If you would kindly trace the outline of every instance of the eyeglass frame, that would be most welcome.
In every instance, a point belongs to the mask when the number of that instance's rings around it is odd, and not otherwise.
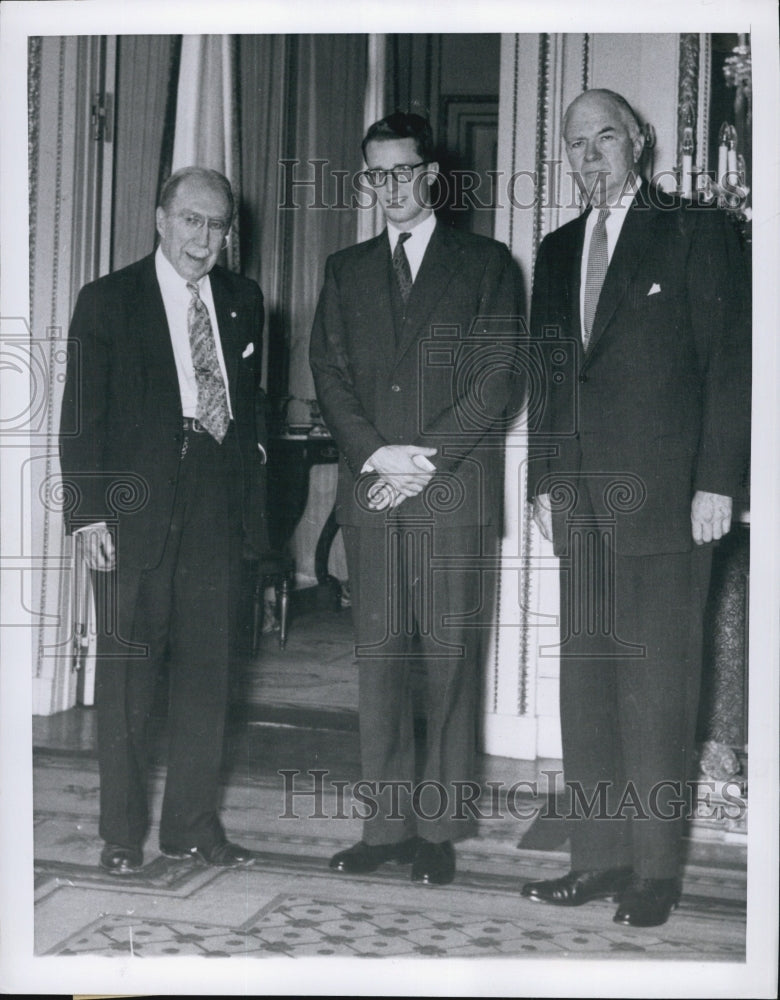
[[[185,226],[189,230],[194,234],[202,231],[206,224],[208,227],[209,235],[214,234],[219,235],[221,239],[226,236],[231,226],[232,219],[226,220],[223,218],[204,217],[198,213],[189,211],[177,212],[177,216]]]
[[[421,161],[416,164],[400,164],[388,169],[380,168],[368,168],[360,173],[366,178],[371,188],[379,188],[384,187],[387,182],[388,177],[392,176],[396,183],[409,183],[412,179],[414,175],[414,170],[421,166],[428,166],[432,161]],[[402,181],[397,175],[397,171],[411,171],[410,176]],[[383,175],[382,180],[376,183],[372,181],[370,175],[375,173],[379,173]]]

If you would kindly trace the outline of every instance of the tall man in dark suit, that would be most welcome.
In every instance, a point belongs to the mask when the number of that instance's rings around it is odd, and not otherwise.
[[[217,814],[218,783],[228,686],[228,644],[244,527],[251,532],[260,459],[254,406],[263,315],[262,296],[257,284],[214,265],[229,233],[234,207],[229,181],[217,172],[191,166],[172,175],[163,188],[155,217],[160,240],[156,253],[81,289],[70,328],[69,363],[62,415],[61,466],[75,502],[67,513],[68,530],[81,531],[97,591],[109,600],[108,627],[99,637],[96,685],[100,795],[101,866],[112,874],[135,873],[142,865],[142,845],[147,833],[146,739],[158,669],[167,653],[170,677],[168,770],[160,826],[160,849],[165,856],[229,868],[252,863],[252,853],[228,841]]]
[[[662,925],[678,900],[683,813],[693,758],[704,610],[713,545],[730,529],[733,496],[739,490],[749,447],[749,307],[744,265],[734,231],[721,212],[687,204],[636,178],[644,140],[635,115],[622,96],[595,89],[576,98],[565,115],[564,134],[570,163],[589,199],[589,211],[544,239],[536,263],[531,324],[549,362],[544,413],[530,453],[529,492],[536,522],[561,559],[561,643],[560,702],[565,780],[572,797],[571,872],[561,878],[526,884],[522,894],[535,901],[574,906],[613,894],[620,899],[615,922],[637,926]]]
[[[366,176],[385,214],[388,228],[377,237],[329,258],[311,338],[311,363],[322,414],[341,452],[336,509],[345,540],[357,643],[363,781],[375,784],[361,842],[333,857],[330,868],[344,873],[369,873],[386,861],[411,862],[413,881],[445,885],[455,877],[454,841],[473,833],[471,817],[463,804],[463,784],[472,777],[477,711],[477,679],[480,639],[491,619],[488,594],[494,574],[503,468],[504,413],[511,395],[519,299],[515,269],[507,248],[495,241],[445,228],[432,212],[430,185],[438,171],[429,122],[414,114],[395,113],[371,126],[363,142]],[[427,750],[422,782],[416,786],[412,701],[412,670],[416,656],[427,676]]]

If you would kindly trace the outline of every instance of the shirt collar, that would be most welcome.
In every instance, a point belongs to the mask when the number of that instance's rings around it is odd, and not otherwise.
[[[635,181],[625,186],[624,192],[616,203],[607,205],[610,211],[610,217],[613,217],[625,214],[634,202],[637,194],[642,186],[643,181],[642,177],[637,175]],[[590,214],[597,218],[599,211],[599,207],[592,204],[592,211]]]
[[[435,213],[431,212],[431,214],[414,228],[408,231],[411,237],[418,241],[427,245],[436,225],[436,218]],[[391,252],[393,252],[401,232],[406,231],[398,228],[388,221],[387,228]]]
[[[162,251],[162,247],[159,244],[155,254],[155,261],[156,273],[161,286],[169,290],[174,289],[188,292],[187,284],[196,284],[201,294],[207,286],[209,275],[205,275],[196,282],[189,281],[179,274]]]

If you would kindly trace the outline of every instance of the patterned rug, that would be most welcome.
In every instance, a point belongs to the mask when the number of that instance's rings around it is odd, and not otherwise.
[[[681,905],[664,927],[642,930],[614,925],[614,903],[603,900],[574,911],[536,905],[520,898],[519,888],[528,878],[553,877],[567,870],[566,851],[518,849],[516,845],[526,826],[514,820],[483,826],[480,835],[457,846],[458,876],[454,885],[438,889],[411,884],[407,867],[387,864],[367,878],[331,874],[326,863],[331,854],[360,838],[359,821],[311,818],[285,819],[277,774],[235,773],[225,791],[222,815],[232,838],[258,852],[254,867],[222,872],[190,862],[172,862],[156,853],[157,829],[153,828],[147,842],[145,867],[139,875],[121,879],[101,872],[96,864],[101,844],[97,832],[98,779],[95,761],[87,753],[35,752],[35,946],[37,955],[160,956],[318,956],[635,958],[742,962],[745,955],[745,858],[741,847],[699,846],[687,868]],[[151,779],[153,815],[158,816],[164,771],[157,766]]]

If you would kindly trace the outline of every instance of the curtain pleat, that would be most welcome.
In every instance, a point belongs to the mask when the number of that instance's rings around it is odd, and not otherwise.
[[[263,377],[265,387],[274,388],[279,396],[287,390],[280,387],[283,351],[270,351],[276,367],[272,378],[269,374],[269,343],[284,345],[285,338],[282,319],[281,296],[284,268],[284,248],[277,182],[281,155],[287,91],[287,43],[284,36],[276,35],[240,36],[238,53],[240,98],[242,197],[240,212],[241,256],[243,273],[259,282],[264,294],[266,313],[264,340]]]
[[[171,64],[176,42],[175,36],[151,35],[139,36],[123,35],[118,37],[118,53],[115,146],[115,172],[112,237],[112,271],[125,266],[154,250],[155,244],[155,224],[154,213],[157,197]]]
[[[289,278],[285,292],[288,314],[290,368],[288,390],[295,399],[314,398],[313,382],[308,362],[309,337],[327,256],[337,250],[355,242],[357,234],[357,211],[351,207],[338,207],[339,193],[332,171],[347,170],[353,175],[362,168],[360,144],[363,133],[363,102],[366,74],[366,35],[293,35],[292,42],[297,48],[297,67],[290,107],[296,112],[294,126],[288,138],[287,157],[301,160],[302,176],[313,176],[314,170],[305,160],[326,159],[324,202],[331,207],[325,210],[312,207],[313,192],[301,190],[303,208],[289,210]],[[352,188],[348,182],[346,189],[348,204]]]
[[[314,392],[308,362],[309,337],[327,255],[356,241],[358,212],[348,204],[352,185],[346,180],[347,207],[339,207],[340,194],[332,170],[361,170],[360,142],[363,134],[363,104],[367,63],[365,35],[255,36],[240,38],[242,160],[244,212],[250,230],[242,232],[243,271],[259,281],[267,299],[268,385],[273,395],[289,395],[301,400],[313,400]],[[324,183],[320,196],[327,208],[312,208],[316,195],[312,187],[295,187],[293,197],[296,207],[284,208],[287,181],[313,178],[315,170],[310,160],[326,160]],[[282,166],[280,160],[295,161],[294,166]]]
[[[229,35],[186,35],[182,37],[172,165],[172,172],[187,166],[196,165],[219,171],[230,180],[236,204],[241,202],[241,184],[236,75],[236,37]],[[234,270],[240,270],[238,220],[232,228],[226,256],[226,264]]]

